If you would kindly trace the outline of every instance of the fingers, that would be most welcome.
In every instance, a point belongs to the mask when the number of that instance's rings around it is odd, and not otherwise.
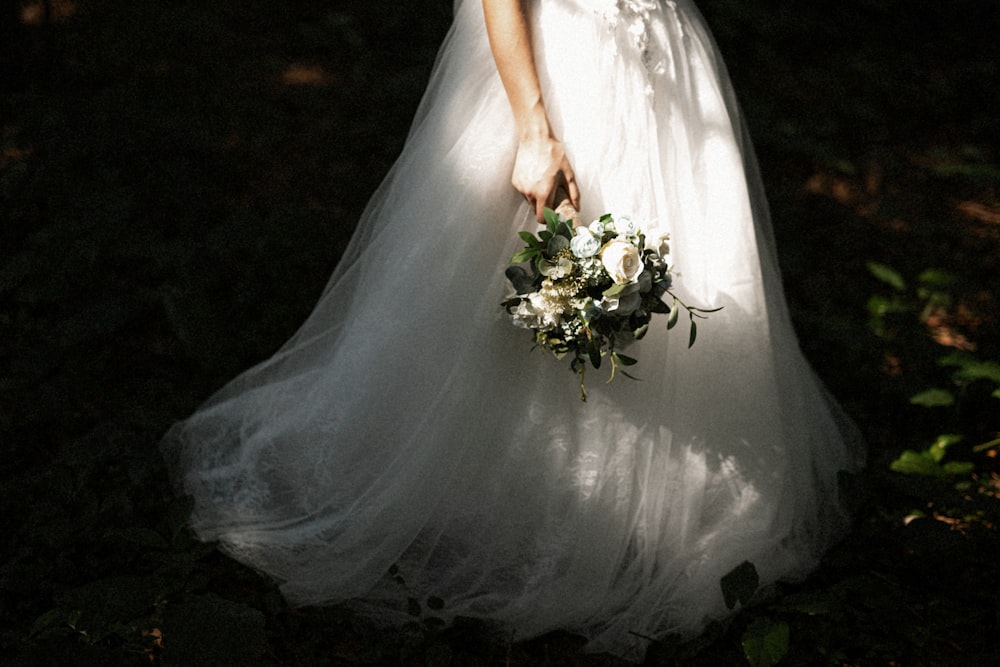
[[[566,183],[566,190],[573,208],[579,211],[580,207],[580,191],[575,179],[571,174]]]
[[[546,207],[551,205],[545,200],[540,198],[535,200],[534,206],[536,217],[536,221],[541,224],[545,222],[544,212]]]

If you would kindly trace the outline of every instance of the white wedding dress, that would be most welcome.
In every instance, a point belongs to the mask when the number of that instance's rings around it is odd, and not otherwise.
[[[708,620],[726,615],[719,578],[746,559],[756,566],[763,584],[807,573],[848,522],[838,500],[837,471],[857,468],[860,454],[850,430],[800,354],[783,299],[764,197],[749,143],[720,57],[695,8],[686,0],[534,0],[532,14],[536,54],[549,113],[579,179],[585,220],[612,211],[671,234],[676,291],[690,305],[725,307],[700,326],[697,344],[687,350],[686,322],[668,334],[664,318],[656,317],[647,337],[630,348],[641,382],[589,372],[586,404],[567,363],[532,349],[532,333],[514,327],[498,304],[511,292],[503,270],[520,243],[516,231],[538,229],[523,199],[510,185],[516,138],[510,109],[491,56],[479,0],[457,0],[454,18],[404,150],[363,215],[348,249],[309,320],[276,355],[234,380],[167,435],[163,445],[178,486],[196,500],[192,523],[199,536],[278,580],[287,599],[297,605],[349,602],[367,614],[392,620],[409,599],[443,598],[443,613],[501,621],[519,639],[559,629],[586,636],[591,649],[640,659],[650,637],[696,634]],[[405,586],[385,574],[396,564]]]

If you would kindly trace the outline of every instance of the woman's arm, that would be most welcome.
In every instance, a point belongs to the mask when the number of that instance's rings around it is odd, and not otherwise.
[[[557,190],[564,188],[575,208],[579,209],[579,192],[573,171],[560,143],[554,136],[544,104],[532,46],[529,18],[529,0],[482,0],[491,49],[513,113],[518,133],[518,145],[512,180],[513,187],[523,194],[541,223],[544,207],[554,207]]]

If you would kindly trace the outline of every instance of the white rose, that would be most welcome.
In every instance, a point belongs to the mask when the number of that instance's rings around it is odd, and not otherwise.
[[[668,233],[661,233],[654,236],[646,236],[644,250],[651,250],[657,254],[660,258],[666,258],[670,252],[670,247],[669,243],[670,237]]]
[[[593,257],[600,249],[600,238],[594,234],[591,230],[585,227],[576,227],[575,234],[570,244],[570,248],[575,256],[581,258]]]
[[[600,236],[604,233],[605,229],[605,223],[599,220],[595,220],[589,225],[589,229],[594,235]]]
[[[615,239],[606,244],[601,252],[601,260],[608,273],[616,284],[627,284],[633,282],[641,273],[644,267],[637,248],[632,244],[626,241]]]
[[[637,236],[640,232],[640,226],[628,216],[620,216],[615,221],[615,227],[619,234],[627,236]]]

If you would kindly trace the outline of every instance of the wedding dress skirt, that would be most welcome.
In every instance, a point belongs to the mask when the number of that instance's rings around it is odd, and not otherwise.
[[[687,350],[686,322],[667,334],[665,318],[654,318],[649,335],[629,348],[640,382],[590,371],[585,404],[567,363],[532,349],[531,333],[514,327],[498,304],[512,292],[503,274],[521,230],[538,230],[532,214],[510,183],[516,141],[512,115],[490,52],[479,0],[457,0],[455,16],[402,154],[364,213],[348,248],[309,320],[275,356],[244,373],[168,433],[163,445],[179,488],[194,497],[193,528],[233,557],[276,578],[290,603],[301,605],[349,602],[377,617],[405,613],[407,598],[440,597],[444,615],[493,618],[522,639],[559,628],[588,637],[591,649],[640,658],[648,637],[696,634],[708,619],[726,615],[719,578],[746,559],[756,566],[763,584],[807,573],[848,521],[838,503],[837,472],[859,464],[849,431],[800,353],[786,313],[761,184],[724,67],[696,9],[686,1],[535,0],[532,17],[537,61],[549,113],[579,179],[585,221],[611,211],[670,234],[676,291],[688,304],[724,308],[701,325],[697,344]],[[386,575],[395,564],[405,585]]]

